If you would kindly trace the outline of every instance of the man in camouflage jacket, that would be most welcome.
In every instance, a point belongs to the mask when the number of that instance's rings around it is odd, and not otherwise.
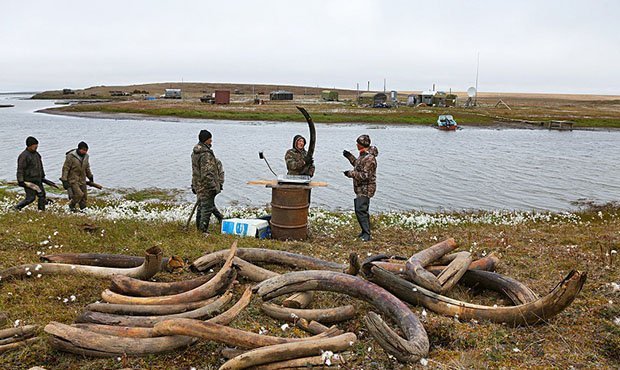
[[[68,192],[70,200],[69,207],[72,212],[77,211],[76,206],[79,205],[81,211],[87,206],[87,188],[86,179],[90,180],[90,182],[94,182],[94,177],[91,171],[88,152],[89,148],[87,144],[83,141],[78,144],[78,147],[67,152],[64,164],[62,170],[62,174],[61,181],[64,187]]]
[[[296,135],[293,139],[292,148],[287,151],[285,155],[285,159],[288,171],[288,175],[301,175],[314,176],[315,169],[312,158],[308,156],[307,151],[304,149],[306,142],[305,138],[300,135]]]
[[[376,147],[370,145],[371,141],[368,135],[361,135],[356,140],[359,157],[356,157],[348,151],[343,151],[343,154],[349,161],[354,168],[353,170],[344,171],[345,176],[353,179],[354,191],[356,195],[354,202],[356,217],[360,226],[362,231],[358,236],[364,241],[371,240],[369,208],[370,199],[374,196],[376,189],[376,174],[378,150]]]
[[[210,220],[212,214],[221,222],[223,217],[215,205],[215,197],[222,191],[224,182],[224,171],[221,163],[215,156],[211,148],[212,140],[212,134],[206,130],[201,130],[199,134],[199,142],[195,145],[191,156],[192,164],[192,190],[197,196],[198,208],[197,206],[196,222],[198,230],[206,234],[208,231]]]
[[[38,198],[38,209],[44,212],[47,201],[43,183],[45,180],[45,174],[42,162],[41,156],[38,152],[38,142],[36,138],[29,136],[26,140],[26,148],[19,156],[17,162],[17,172],[16,174],[18,185],[24,188],[26,193],[26,198],[18,203],[14,208],[19,211],[33,202]],[[25,182],[29,182],[39,187],[40,193],[26,186]]]

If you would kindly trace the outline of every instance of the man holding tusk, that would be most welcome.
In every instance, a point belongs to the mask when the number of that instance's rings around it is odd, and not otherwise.
[[[78,212],[76,206],[79,206],[81,211],[85,209],[87,205],[87,186],[86,177],[90,182],[94,182],[94,177],[91,171],[88,152],[89,146],[83,141],[78,144],[78,147],[67,152],[62,170],[62,174],[61,181],[64,189],[67,190],[70,200],[69,207],[72,212]]]
[[[199,141],[194,147],[191,155],[192,165],[192,192],[197,195],[197,204],[196,223],[198,230],[207,235],[211,216],[213,214],[220,223],[223,217],[215,205],[215,197],[223,190],[224,178],[224,171],[221,161],[215,157],[213,150],[211,149],[212,141],[212,134],[207,130],[201,130],[198,137]]]
[[[355,214],[362,231],[358,236],[363,241],[371,241],[369,207],[370,199],[374,196],[376,189],[376,174],[378,150],[375,146],[371,146],[371,141],[369,135],[361,135],[356,139],[357,148],[360,155],[356,158],[353,154],[346,150],[343,151],[343,156],[348,159],[351,164],[354,168],[351,170],[343,171],[345,176],[353,179],[354,191],[356,195],[354,202]]]
[[[287,166],[287,175],[306,175],[312,177],[315,171],[315,167],[313,163],[313,158],[309,155],[305,149],[306,141],[304,137],[296,134],[293,140],[292,148],[287,151],[285,155],[286,166]]]
[[[18,185],[24,188],[26,193],[26,198],[17,204],[13,209],[20,210],[33,202],[38,198],[37,206],[40,211],[44,211],[47,202],[45,190],[43,186],[43,182],[47,183],[41,157],[37,150],[39,141],[35,138],[31,136],[26,139],[26,148],[19,156],[17,162],[17,177]],[[27,187],[26,181],[36,185],[36,187]],[[32,189],[38,187],[39,191]]]

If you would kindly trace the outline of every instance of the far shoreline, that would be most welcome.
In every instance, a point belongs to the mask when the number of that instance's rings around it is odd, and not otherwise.
[[[139,113],[90,111],[76,112],[61,110],[57,108],[45,108],[33,112],[54,115],[81,118],[121,120],[153,120],[163,122],[204,121],[225,121],[248,122],[262,122],[277,123],[288,122],[293,123],[297,121],[264,120],[236,118],[191,118],[168,115],[159,115]],[[468,122],[463,124],[459,123],[459,127],[468,128],[499,130],[510,129],[533,130],[548,130],[547,128],[522,122],[509,122],[496,121],[489,123],[476,123]],[[433,128],[433,125],[418,123],[370,122],[323,122],[317,121],[316,124],[327,125],[376,125],[401,127],[405,126],[426,127]],[[572,131],[582,131],[613,132],[620,131],[620,128],[612,127],[574,127]],[[553,131],[569,131],[571,130],[550,130]]]

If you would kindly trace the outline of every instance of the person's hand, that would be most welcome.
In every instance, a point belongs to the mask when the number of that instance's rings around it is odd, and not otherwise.
[[[343,171],[343,173],[345,176],[350,178],[351,176],[352,178],[351,171],[349,170],[345,171]]]
[[[311,158],[306,158],[305,160],[305,164],[309,166],[310,165],[312,165],[314,161],[313,162],[313,158],[309,157]]]
[[[70,188],[68,187],[70,187],[68,182],[66,180],[62,180],[61,178],[62,185],[64,190],[65,189],[66,190]]]
[[[25,188],[26,186],[24,181],[19,181],[18,184],[18,186],[23,187]]]
[[[343,152],[342,153],[345,158],[348,158],[352,156],[352,153],[347,150],[343,150]]]
[[[191,186],[191,190],[193,194],[197,194],[197,193],[193,185]]]
[[[89,178],[90,182],[93,182],[94,184],[94,176],[92,176]]]
[[[224,184],[220,185],[220,191],[223,191],[223,185]]]

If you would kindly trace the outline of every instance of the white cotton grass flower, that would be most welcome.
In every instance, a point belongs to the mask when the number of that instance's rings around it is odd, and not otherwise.
[[[280,325],[282,326],[280,327],[282,331],[285,331],[289,329],[289,325],[287,324],[282,324],[284,325]]]
[[[76,296],[74,295],[72,295],[69,297],[72,302],[76,300]]]
[[[620,284],[616,283],[617,282],[613,282],[610,284],[612,288],[612,292],[620,292]]]
[[[428,364],[428,360],[425,358],[421,358],[420,360],[420,364],[423,366],[427,366]]]
[[[264,335],[269,331],[266,328],[262,327],[261,327],[258,333],[260,335]]]
[[[45,246],[45,245],[49,244],[50,241],[49,240],[45,240],[39,243],[41,246]]]
[[[615,317],[617,318],[614,318],[613,322],[615,323],[613,324],[620,326],[620,317]]]
[[[322,360],[323,364],[328,365],[326,366],[331,366],[331,360],[334,356],[334,353],[331,351],[324,351],[321,355]]]
[[[514,347],[512,351],[516,353],[521,352],[521,351],[518,347]]]
[[[17,327],[20,326],[21,320],[17,319],[18,320],[15,320],[13,324],[15,326],[13,327]]]
[[[427,316],[427,312],[424,308],[421,313],[422,316],[425,317]]]

